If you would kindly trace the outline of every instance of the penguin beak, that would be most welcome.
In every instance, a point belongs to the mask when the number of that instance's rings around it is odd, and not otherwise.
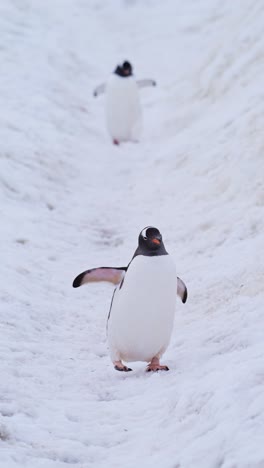
[[[155,244],[160,245],[161,241],[157,238],[153,238],[155,239],[152,239],[152,242]]]

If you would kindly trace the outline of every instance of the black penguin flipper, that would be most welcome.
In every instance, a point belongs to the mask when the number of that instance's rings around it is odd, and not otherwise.
[[[177,293],[181,299],[183,303],[186,303],[188,295],[187,287],[186,286],[184,282],[178,276],[177,278]]]
[[[94,98],[95,97],[99,96],[99,95],[104,93],[105,91],[106,86],[104,82],[103,84],[98,85],[95,89],[93,93]]]
[[[137,80],[137,84],[139,88],[141,88],[155,86],[157,85],[156,81],[152,79],[140,79],[142,80]]]
[[[128,267],[101,267],[99,268],[94,268],[83,272],[76,277],[73,282],[72,287],[76,288],[86,283],[97,282],[103,282],[101,281],[109,282],[117,286],[122,280]]]

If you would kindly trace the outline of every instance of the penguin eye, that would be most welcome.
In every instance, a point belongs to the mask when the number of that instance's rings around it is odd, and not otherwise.
[[[145,236],[142,237],[144,238],[142,239],[147,240],[147,237]]]

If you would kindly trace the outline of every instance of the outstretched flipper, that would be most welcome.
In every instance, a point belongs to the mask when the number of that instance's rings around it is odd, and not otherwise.
[[[76,288],[86,283],[95,282],[110,282],[115,285],[118,285],[122,280],[128,267],[99,267],[101,268],[96,268],[84,271],[75,278],[72,287]]]
[[[136,82],[139,88],[149,87],[152,86],[156,86],[156,84],[157,84],[155,80],[149,79],[143,79],[141,80],[137,80]]]
[[[96,97],[105,92],[106,85],[104,83],[96,87],[93,93],[93,96]]]
[[[177,293],[181,299],[184,304],[187,300],[188,292],[187,293],[187,288],[184,282],[178,277],[177,278]]]

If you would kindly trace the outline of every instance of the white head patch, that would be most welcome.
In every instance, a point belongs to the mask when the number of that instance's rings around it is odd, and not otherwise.
[[[141,235],[144,237],[147,237],[146,232],[150,227],[151,229],[151,226],[148,226],[141,231]]]

